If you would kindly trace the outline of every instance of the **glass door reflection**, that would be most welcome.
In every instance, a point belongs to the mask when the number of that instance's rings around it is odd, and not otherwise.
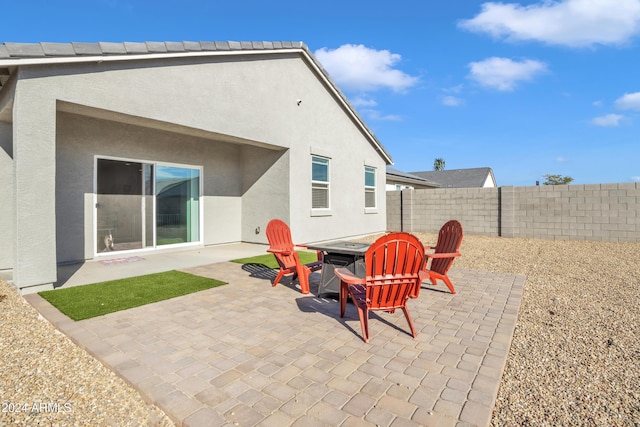
[[[199,224],[200,220],[199,207],[200,169],[171,166],[157,165],[156,170],[156,245],[162,245],[195,242],[199,241],[200,229]]]

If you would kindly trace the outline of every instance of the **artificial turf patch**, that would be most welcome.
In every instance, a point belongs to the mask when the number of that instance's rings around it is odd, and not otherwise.
[[[243,264],[261,264],[269,268],[274,269],[280,268],[273,254],[268,253],[266,254],[252,257],[237,259],[230,261],[233,262]],[[318,261],[316,252],[297,251],[301,264],[308,264]]]
[[[224,282],[174,270],[166,272],[97,283],[49,291],[38,292],[41,296],[63,313],[70,318],[77,321],[148,304],[227,284]]]

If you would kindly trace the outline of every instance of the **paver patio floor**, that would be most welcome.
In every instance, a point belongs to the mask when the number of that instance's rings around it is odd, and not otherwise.
[[[320,273],[312,273],[311,295],[302,295],[287,277],[276,287],[270,286],[276,272],[259,267],[223,262],[184,270],[225,281],[228,285],[79,322],[70,320],[36,294],[25,297],[55,326],[134,386],[145,399],[158,405],[179,425],[192,426],[443,426],[487,426],[490,419],[516,322],[525,280],[523,276],[452,268],[450,275],[458,293],[452,296],[443,284],[436,287],[424,284],[419,298],[408,303],[419,336],[412,338],[401,310],[393,314],[376,312],[370,316],[370,343],[363,343],[356,309],[349,303],[345,317],[340,319],[337,299],[315,297]]]

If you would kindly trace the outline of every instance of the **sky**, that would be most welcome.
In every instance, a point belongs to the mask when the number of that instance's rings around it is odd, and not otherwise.
[[[469,0],[321,1],[219,1],[215,0],[149,1],[120,0],[50,1],[9,2],[1,8],[0,42],[38,43],[43,42],[242,41],[301,41],[307,45],[392,157],[395,168],[406,172],[431,171],[436,157],[445,160],[445,169],[492,167],[498,186],[528,186],[544,182],[547,173],[574,178],[572,184],[591,184],[640,182],[640,0],[595,0],[481,1]]]

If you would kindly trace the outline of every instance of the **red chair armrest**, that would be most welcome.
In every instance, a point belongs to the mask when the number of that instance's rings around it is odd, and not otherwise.
[[[366,283],[366,278],[360,278],[356,276],[350,271],[346,268],[336,268],[335,271],[335,275],[343,282],[349,284],[362,284]]]
[[[268,250],[267,248],[267,252],[275,254],[277,254],[275,253],[287,255],[291,254],[291,251],[286,250],[276,249],[269,248]]]
[[[432,258],[446,258],[457,257],[461,256],[461,253],[457,252],[455,253],[440,253],[430,254],[426,254],[427,259]]]
[[[293,244],[294,247],[297,247],[307,249],[308,247],[308,245],[304,244]],[[323,252],[319,250],[316,251],[319,260],[321,261],[322,260]]]

